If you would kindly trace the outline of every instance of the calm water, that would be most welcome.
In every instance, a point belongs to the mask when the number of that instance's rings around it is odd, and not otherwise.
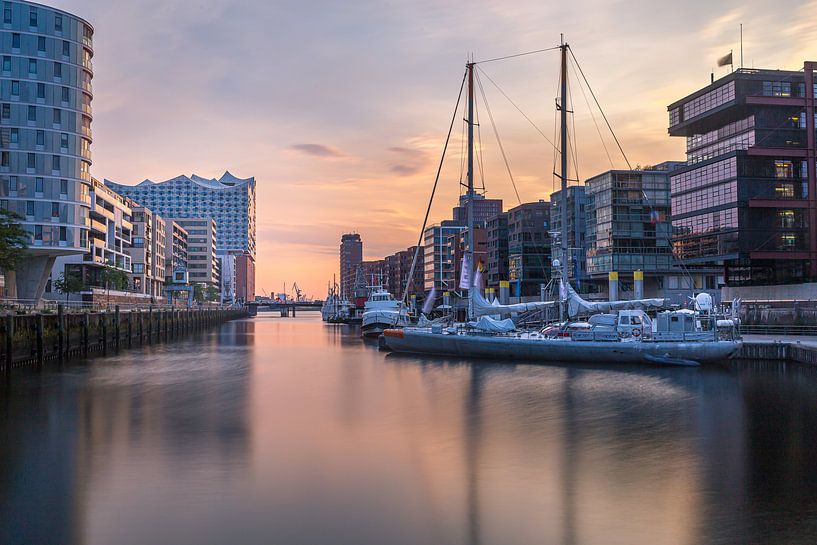
[[[290,544],[586,544],[815,543],[817,539],[817,376],[717,369],[606,368],[475,363],[386,355],[358,338],[355,329],[321,324],[316,313],[291,320],[267,316],[233,323],[194,338],[44,371],[15,373],[11,386],[0,387],[0,544],[193,544],[197,545]]]

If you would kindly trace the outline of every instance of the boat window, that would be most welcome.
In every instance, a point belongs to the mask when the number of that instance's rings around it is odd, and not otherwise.
[[[633,316],[632,315],[631,320],[632,325],[641,325],[641,320],[640,316]]]

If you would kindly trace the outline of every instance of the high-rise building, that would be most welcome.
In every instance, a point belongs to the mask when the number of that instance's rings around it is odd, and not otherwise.
[[[216,245],[217,252],[224,268],[234,271],[234,256],[249,254],[254,261],[256,257],[256,183],[253,177],[241,179],[226,171],[219,179],[208,179],[195,175],[188,177],[183,175],[160,183],[146,180],[134,186],[121,184],[106,180],[106,184],[117,192],[147,207],[166,218],[213,218],[218,226]],[[226,282],[222,288],[222,300],[231,301],[235,298],[235,282]],[[225,275],[225,280],[234,275]],[[250,267],[253,275],[255,267]]]
[[[210,218],[173,218],[173,220],[187,231],[188,238],[187,255],[187,268],[189,272],[188,276],[190,284],[204,284],[209,287],[218,289],[221,284],[221,274],[219,261],[216,252],[217,227],[214,220]]]
[[[549,234],[551,203],[541,200],[537,202],[525,203],[510,209],[507,213],[508,235],[508,280],[510,281],[511,293],[518,297],[540,295],[540,284],[547,284],[551,275],[551,242]]]
[[[586,213],[585,208],[586,204],[585,187],[581,185],[567,186],[568,215],[567,238],[569,257],[568,277],[579,287],[585,275],[586,241]],[[551,204],[550,217],[551,231],[556,232],[562,237],[561,189],[551,194],[550,199]],[[561,250],[561,243],[553,240],[554,257],[559,257]]]
[[[353,298],[356,278],[359,266],[363,260],[363,244],[360,235],[355,233],[351,233],[342,235],[339,253],[340,257],[340,293],[342,297],[349,299]]]
[[[31,239],[24,263],[17,271],[7,273],[6,287],[10,297],[40,301],[56,257],[83,254],[89,251],[91,167],[92,38],[94,30],[88,22],[67,12],[26,1],[8,0],[2,2],[3,22],[0,28],[0,50],[3,54],[0,75],[0,206],[18,214]]]
[[[723,282],[730,286],[798,283],[817,280],[817,176],[815,172],[815,97],[814,74],[817,62],[805,62],[803,71],[739,69],[669,105],[669,134],[686,138],[687,166],[674,172],[671,177],[673,241],[675,252],[690,270],[713,271],[723,275]]]
[[[440,292],[453,290],[457,289],[456,271],[450,241],[450,237],[463,231],[465,227],[452,221],[444,221],[440,224],[428,227],[424,234],[423,262],[424,276],[424,288],[427,293],[436,288]]]
[[[501,199],[487,199],[483,195],[475,194],[473,200],[473,217],[475,224],[484,224],[490,218],[502,212],[503,202]],[[467,195],[461,195],[459,199],[459,205],[453,209],[452,216],[453,221],[467,227],[468,218],[467,213],[469,199]]]
[[[166,224],[165,220],[144,206],[133,205],[133,234],[130,252],[132,264],[131,281],[131,287],[135,292],[151,296],[157,299],[164,297],[164,287],[166,271],[165,262]]]
[[[486,270],[485,278],[488,287],[498,288],[500,281],[508,279],[508,213],[501,213],[491,217],[487,221],[487,247]]]
[[[235,257],[235,302],[240,303],[245,303],[255,301],[255,270],[254,272],[255,263],[253,257],[248,253],[239,255]]]

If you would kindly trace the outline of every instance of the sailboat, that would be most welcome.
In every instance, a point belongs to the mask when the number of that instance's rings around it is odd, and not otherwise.
[[[642,299],[622,301],[590,302],[581,298],[569,284],[567,259],[553,261],[554,269],[559,271],[559,300],[505,305],[492,304],[483,298],[477,285],[468,290],[469,323],[445,327],[438,323],[429,327],[405,327],[401,329],[386,329],[383,333],[383,344],[392,351],[447,356],[554,362],[590,362],[616,364],[644,363],[648,364],[693,366],[729,359],[739,350],[741,343],[735,305],[732,316],[718,315],[708,294],[700,294],[694,298],[694,309],[670,310],[658,313],[654,320],[646,312],[669,306],[663,299]],[[477,63],[471,61],[466,64],[468,125],[467,181],[468,185],[468,233],[465,264],[473,265],[474,127],[474,68]],[[568,177],[567,106],[567,55],[570,47],[563,40],[558,47],[561,51],[560,156],[562,230],[568,226],[567,186]],[[568,317],[556,327],[535,331],[518,331],[512,319],[498,319],[493,316],[511,315],[556,306]],[[568,236],[560,236],[561,256],[568,256]],[[592,315],[589,321],[578,326],[570,320],[581,315]],[[476,278],[472,271],[468,270],[468,278]]]

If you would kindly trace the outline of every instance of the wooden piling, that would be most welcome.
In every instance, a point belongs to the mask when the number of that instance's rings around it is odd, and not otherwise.
[[[44,319],[42,314],[38,313],[36,316],[36,352],[37,366],[40,367],[44,364],[44,345],[43,341],[44,327]]]

